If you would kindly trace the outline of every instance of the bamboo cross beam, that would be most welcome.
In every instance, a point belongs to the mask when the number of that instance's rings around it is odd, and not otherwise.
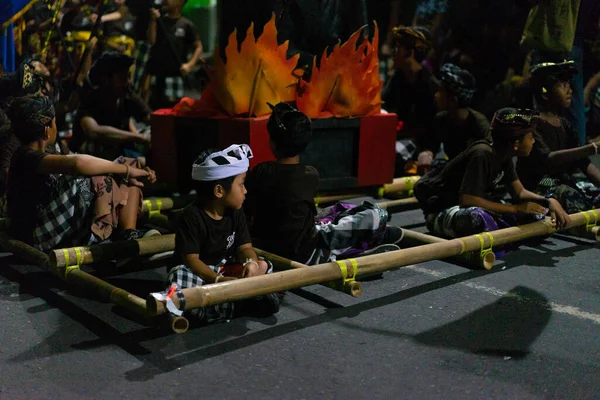
[[[340,201],[363,197],[368,195],[364,193],[349,193],[347,194],[334,195],[324,196],[318,196],[314,198],[315,205],[318,207],[324,205],[328,205]]]
[[[380,198],[385,196],[384,195],[389,193],[404,192],[410,192],[414,189],[414,185],[420,178],[420,176],[409,176],[405,177],[395,178],[391,184],[385,184],[380,188],[378,193]]]
[[[168,198],[170,197],[158,198],[150,198],[143,201],[142,212],[151,214],[154,213],[159,213],[162,211],[167,211],[184,208],[194,200],[194,196],[181,196],[177,197]]]
[[[174,250],[175,246],[175,234],[164,235],[146,238],[94,245],[53,250],[49,253],[49,263],[52,268],[63,268],[73,265],[83,265],[120,259],[125,258],[132,258]]]
[[[5,234],[0,234],[0,248],[13,254],[24,260],[44,269],[52,273],[65,281],[81,288],[87,289],[99,295],[101,298],[141,315],[146,315],[146,301],[141,298],[115,286],[79,269],[78,267],[59,267],[57,268],[50,263],[48,255],[20,241],[8,238]]]
[[[381,208],[386,210],[391,208],[400,207],[410,207],[416,205],[418,205],[418,200],[414,197],[411,197],[407,198],[382,202],[374,203]]]
[[[346,270],[357,265],[357,276],[387,271],[391,269],[442,258],[446,258],[474,251],[483,251],[492,247],[520,241],[533,237],[550,235],[558,229],[546,220],[515,227],[449,240],[391,252],[361,257],[354,259],[343,260]],[[267,294],[339,279],[343,277],[343,269],[335,261],[306,268],[301,268],[238,280],[206,285],[182,290],[186,300],[185,309],[188,310]],[[597,223],[599,210],[592,210],[571,215],[571,221],[567,227],[588,226],[591,230],[590,221],[593,217]],[[165,304],[158,301],[150,295],[147,299],[147,308],[150,313],[161,314],[165,312]],[[178,299],[176,295],[172,300],[178,306]]]
[[[455,257],[450,257],[459,263],[489,270],[493,267],[496,259],[495,254],[491,251],[483,253],[477,252],[466,253]],[[406,229],[402,228],[404,233],[402,244],[406,243],[410,246],[418,246],[424,244],[438,243],[447,241],[447,239],[442,238]]]
[[[281,270],[285,270],[305,268],[311,268],[310,266],[291,260],[279,256],[257,248],[255,248],[256,253],[272,262],[275,268]],[[354,280],[352,275],[341,281],[333,281],[328,283],[324,283],[323,285],[345,293],[357,298],[362,294],[362,285]]]

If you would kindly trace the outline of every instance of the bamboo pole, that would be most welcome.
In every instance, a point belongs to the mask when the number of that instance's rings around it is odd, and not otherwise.
[[[49,261],[52,268],[64,268],[67,266],[76,264],[83,265],[125,258],[131,258],[174,250],[175,244],[175,234],[165,235],[111,243],[107,243],[95,245],[52,250],[49,255]]]
[[[460,263],[465,264],[479,268],[483,268],[489,271],[493,266],[496,259],[494,252],[487,252],[482,256],[481,252],[471,252],[450,258]],[[405,241],[409,246],[444,242],[448,240],[446,239],[406,229],[403,228],[404,235],[402,243],[404,245]]]
[[[142,211],[144,214],[149,213],[149,214],[158,213],[162,211],[169,211],[175,209],[180,209],[185,207],[193,201],[194,197],[192,196],[181,196],[179,197],[174,197],[150,198],[143,201]]]
[[[328,205],[340,201],[357,198],[367,196],[367,194],[361,193],[350,193],[346,194],[335,195],[325,196],[318,196],[314,198],[315,205],[318,207],[321,205]]]
[[[395,178],[391,184],[386,184],[382,186],[379,190],[379,196],[382,197],[387,193],[404,192],[409,192],[413,190],[414,185],[420,178],[420,176],[408,176],[406,177]]]
[[[172,331],[177,334],[185,333],[189,328],[189,322],[186,317],[181,316],[177,316],[169,313],[168,322],[169,322],[169,326]]]
[[[257,248],[255,248],[256,253],[272,262],[275,268],[281,270],[285,270],[305,268],[311,268],[310,266],[291,260],[279,256]],[[337,280],[322,284],[336,290],[343,292],[357,298],[361,296],[362,292],[362,284],[353,280],[346,281],[348,282]],[[350,276],[346,279],[355,278]],[[354,271],[348,271],[352,273]]]
[[[54,274],[63,280],[76,286],[88,289],[114,304],[139,314],[146,315],[146,303],[143,299],[83,271],[76,267],[55,267],[49,260],[48,255],[20,241],[8,238],[5,234],[0,234],[0,247],[5,250],[21,258]]]
[[[375,203],[375,204],[381,208],[386,210],[390,208],[399,207],[404,207],[409,206],[418,205],[418,200],[414,197],[409,197],[409,198],[387,201]]]
[[[511,243],[538,236],[545,236],[557,231],[547,218],[546,220],[484,233],[396,251],[366,256],[354,259],[358,266],[357,276],[382,272],[390,269],[458,255],[473,251],[479,251],[497,245]],[[343,273],[336,261],[306,268],[302,268],[238,280],[206,285],[182,290],[186,300],[186,310],[208,306],[231,301],[235,301],[266,294],[343,278]],[[566,228],[585,225],[591,214],[600,212],[600,209],[570,215],[571,221]],[[147,302],[148,312],[161,314],[165,312],[165,305],[149,295]],[[344,260],[345,269],[352,268],[352,260]],[[178,300],[176,295],[173,300],[178,307]]]

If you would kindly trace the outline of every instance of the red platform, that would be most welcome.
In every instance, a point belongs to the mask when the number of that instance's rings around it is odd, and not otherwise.
[[[374,116],[352,119],[318,119],[313,121],[313,139],[307,149],[301,156],[302,162],[316,167],[321,175],[320,190],[334,190],[370,186],[376,186],[392,182],[394,173],[396,130],[397,119],[395,114],[380,114]],[[210,148],[221,149],[235,143],[248,143],[253,151],[254,157],[251,161],[251,167],[261,162],[273,160],[269,145],[269,137],[266,128],[268,117],[247,119],[241,118],[194,118],[174,116],[167,110],[159,110],[152,115],[152,144],[151,167],[155,169],[160,180],[184,190],[188,189],[191,182],[190,172],[192,163],[201,151]]]

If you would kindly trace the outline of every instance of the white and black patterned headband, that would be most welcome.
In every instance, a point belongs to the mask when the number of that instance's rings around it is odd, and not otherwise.
[[[249,167],[249,159],[253,157],[250,147],[246,144],[235,144],[221,151],[210,154],[205,160],[199,163],[195,161],[192,168],[192,179],[196,181],[213,181],[223,179],[241,174],[247,171]]]
[[[470,103],[475,93],[475,79],[468,71],[450,63],[445,63],[440,70],[440,78],[455,95],[464,102]]]

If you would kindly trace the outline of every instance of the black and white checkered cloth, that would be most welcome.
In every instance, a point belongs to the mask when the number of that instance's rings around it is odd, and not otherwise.
[[[191,310],[187,312],[192,315],[202,322],[209,323],[223,321],[227,321],[233,318],[235,306],[235,302],[229,302],[212,306]],[[177,284],[177,290],[206,285],[208,283],[195,274],[185,265],[179,265],[170,271],[167,278],[167,287],[164,293],[167,293],[173,284]],[[214,271],[218,273],[225,262],[225,259],[222,263],[216,266],[208,266]],[[273,273],[273,265],[268,260],[264,260],[269,264],[267,274]]]
[[[132,80],[132,87],[135,93],[139,93],[145,76],[146,76],[146,67],[148,63],[150,56],[150,51],[151,47],[148,41],[137,41],[134,52],[134,56],[135,60],[133,73]]]
[[[156,91],[160,91],[159,95],[165,98],[171,102],[176,102],[184,96],[184,91],[185,87],[183,78],[180,76],[163,77],[159,76],[152,76],[151,81],[152,88],[153,92]]]
[[[50,195],[50,201],[39,206],[36,219],[36,227],[33,233],[33,242],[35,247],[43,251],[48,251],[60,245],[65,246],[86,245],[94,242],[94,237],[91,232],[91,216],[90,212],[93,205],[95,196],[92,191],[90,178],[86,177],[66,175],[49,175]]]
[[[411,160],[416,152],[417,147],[413,140],[407,139],[404,139],[396,141],[396,153],[405,161]]]

